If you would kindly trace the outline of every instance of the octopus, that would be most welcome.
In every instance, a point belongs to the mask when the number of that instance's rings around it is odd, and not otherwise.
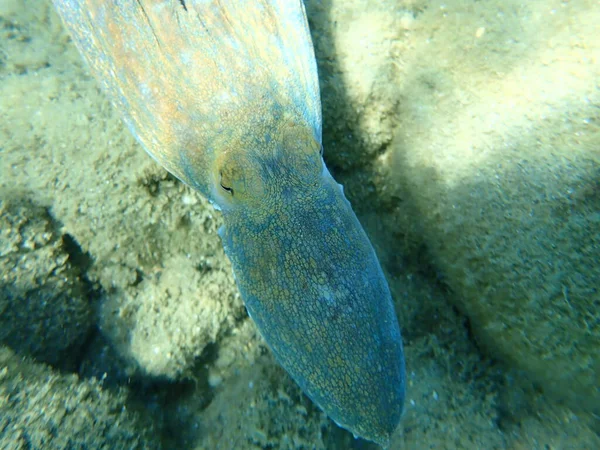
[[[386,447],[401,418],[405,394],[405,367],[401,335],[390,290],[375,252],[340,185],[332,177],[323,160],[321,107],[316,62],[303,1],[295,0],[54,0],[55,6],[89,68],[141,146],[168,171],[206,197],[222,213],[224,225],[219,232],[247,310],[278,361],[311,400],[334,421],[357,436]]]

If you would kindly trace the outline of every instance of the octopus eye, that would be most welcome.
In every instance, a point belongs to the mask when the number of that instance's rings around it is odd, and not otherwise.
[[[234,192],[232,188],[232,187],[226,185],[223,181],[223,174],[224,173],[220,172],[220,184],[221,188],[232,196],[233,196]]]

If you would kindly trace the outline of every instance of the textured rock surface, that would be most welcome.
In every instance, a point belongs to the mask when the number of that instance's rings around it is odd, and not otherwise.
[[[52,218],[46,209],[35,205],[29,200],[13,196],[7,192],[1,192],[0,204],[0,341],[9,345],[20,353],[50,364],[63,367],[74,367],[94,323],[93,304],[79,270],[72,260],[77,257],[74,248],[72,255],[68,253],[68,237],[61,236],[59,225]]]
[[[115,449],[160,449],[160,443],[153,431],[153,424],[126,408],[127,393],[124,389],[117,392],[104,391],[100,382],[93,380],[80,380],[76,375],[61,375],[42,364],[36,364],[21,358],[5,347],[0,347],[0,430],[0,448],[14,450],[37,449],[53,450],[72,448]]]
[[[574,406],[596,411],[600,402],[600,267],[597,262],[600,249],[600,145],[598,76],[600,72],[600,48],[593,32],[600,17],[600,10],[590,2],[569,3],[547,2],[518,7],[450,4],[425,11],[410,40],[416,47],[403,55],[405,69],[396,77],[401,103],[398,131],[385,158],[392,162],[387,176],[397,184],[397,197],[404,198],[435,265],[453,291],[452,299],[469,318],[474,331],[488,353],[524,370],[548,392]]]

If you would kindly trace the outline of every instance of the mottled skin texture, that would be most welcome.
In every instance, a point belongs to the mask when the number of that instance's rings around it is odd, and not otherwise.
[[[327,170],[321,156],[321,118],[316,66],[302,2],[294,0],[185,1],[185,9],[180,1],[124,0],[53,0],[89,66],[145,150],[172,173],[205,195],[223,212],[225,226],[220,232],[246,306],[278,360],[312,400],[339,424],[357,435],[386,446],[400,419],[404,397],[404,363],[400,332],[388,286],[372,247],[342,191]]]

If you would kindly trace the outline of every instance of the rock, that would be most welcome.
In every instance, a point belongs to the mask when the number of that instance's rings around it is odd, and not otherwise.
[[[79,269],[68,252],[69,238],[61,234],[59,226],[46,209],[26,199],[14,198],[3,191],[0,197],[0,228],[1,232],[0,265],[0,339],[19,353],[29,355],[40,361],[66,368],[74,366],[94,322],[93,303]]]
[[[398,214],[398,225],[419,234],[442,278],[451,288],[455,304],[469,317],[473,331],[487,353],[523,370],[555,399],[568,400],[572,407],[598,412],[600,401],[600,215],[600,141],[597,79],[600,72],[600,45],[591,37],[600,17],[600,10],[572,4],[551,19],[551,23],[542,20],[544,6],[529,5],[527,14],[535,18],[522,33],[516,26],[523,14],[505,12],[499,20],[493,11],[483,7],[475,18],[455,4],[453,9],[430,10],[421,18],[422,38],[430,34],[427,30],[446,15],[458,18],[455,26],[449,22],[426,42],[414,35],[415,49],[403,56],[408,67],[397,83],[402,106],[398,120],[400,124],[387,158],[390,168],[382,167],[404,202],[399,208],[411,214]],[[487,22],[495,24],[477,38],[478,24]],[[473,35],[459,35],[465,29],[473,30]],[[573,36],[573,19],[579,24]],[[505,51],[492,52],[496,45]]]
[[[42,364],[37,364],[20,357],[7,348],[0,346],[0,430],[0,448],[19,450],[60,450],[70,448],[82,448],[99,449],[103,448],[146,450],[162,448],[151,422],[139,414],[127,408],[127,389],[113,391],[103,390],[101,382],[94,379],[82,380],[75,375],[63,375]]]

